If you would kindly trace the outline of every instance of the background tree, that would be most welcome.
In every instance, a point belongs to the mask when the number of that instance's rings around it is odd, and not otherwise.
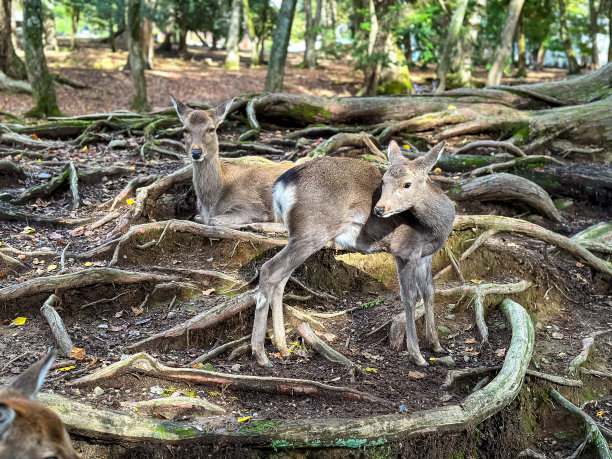
[[[487,85],[490,86],[498,85],[501,81],[502,74],[506,59],[510,55],[514,34],[524,1],[525,0],[511,0],[507,9],[507,13],[499,44],[496,49],[492,64],[487,77]]]
[[[446,75],[449,69],[451,58],[451,54],[456,45],[460,30],[463,23],[468,3],[468,0],[458,0],[448,30],[448,32],[436,73],[437,77],[440,81],[436,92],[443,92],[446,88]]]
[[[305,44],[304,59],[303,63],[306,68],[312,69],[316,68],[316,42],[318,35],[321,18],[322,6],[322,0],[316,0],[316,5],[315,10],[313,13],[311,0],[304,0],[304,12],[306,20],[306,29],[304,37]]]
[[[599,68],[599,54],[597,42],[597,35],[599,30],[598,23],[598,16],[599,6],[595,0],[589,0],[589,9],[590,25],[589,29],[591,42],[591,58],[594,68]]]
[[[240,66],[240,62],[238,46],[240,39],[240,25],[242,16],[241,12],[242,6],[242,0],[232,0],[231,16],[228,34],[226,44],[227,53],[225,61],[225,68],[231,70],[238,70]]]
[[[0,0],[0,71],[13,79],[23,80],[27,78],[26,68],[24,64],[15,52],[12,41],[11,18],[11,0]]]
[[[129,0],[127,13],[128,23],[128,46],[130,69],[132,76],[133,93],[132,108],[136,111],[141,112],[150,110],[147,100],[146,81],[144,71],[145,65],[142,53],[141,35],[140,30],[141,8],[141,0]]]
[[[35,105],[27,114],[27,116],[37,117],[58,116],[62,115],[57,105],[53,79],[48,70],[46,60],[43,49],[43,29],[44,13],[41,0],[23,0],[23,7],[24,19],[23,23],[24,31],[26,66],[29,81],[33,90],[33,97]]]
[[[517,72],[516,77],[526,77],[527,75],[526,45],[526,40],[525,35],[523,31],[523,15],[521,14],[517,23],[515,34],[516,38],[517,46],[518,57],[517,64]]]
[[[557,0],[559,9],[559,13],[560,35],[563,47],[568,60],[568,74],[576,74],[580,73],[580,68],[577,62],[576,55],[572,44],[567,22],[567,12],[565,0]]]
[[[454,59],[453,70],[455,72],[454,81],[455,85],[461,87],[466,87],[473,86],[472,77],[473,63],[473,56],[481,27],[481,21],[486,9],[487,0],[477,0],[465,23],[466,27],[465,32],[460,34]]]
[[[297,0],[283,0],[279,12],[273,37],[273,41],[265,84],[265,92],[282,92],[284,76],[284,68],[286,60],[289,41],[296,8]]]
[[[59,49],[56,32],[55,19],[53,8],[53,0],[44,0],[43,9],[44,7],[44,29],[45,33],[44,37],[45,39],[46,47],[54,51],[58,51]]]

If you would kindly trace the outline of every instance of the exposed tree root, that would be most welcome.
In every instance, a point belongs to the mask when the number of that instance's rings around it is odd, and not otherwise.
[[[351,376],[351,380],[354,380],[354,376],[355,372],[360,373],[362,372],[361,367],[334,349],[326,343],[314,333],[307,322],[302,322],[297,329],[298,334],[321,355],[330,361],[344,366],[349,372]]]
[[[312,396],[333,396],[356,401],[378,403],[390,406],[390,402],[376,396],[345,387],[331,386],[315,381],[300,379],[269,377],[229,374],[189,368],[172,368],[161,364],[146,353],[138,353],[89,375],[68,383],[72,386],[83,387],[89,387],[94,384],[102,384],[107,381],[112,381],[125,374],[134,374],[145,375],[173,381],[182,381],[198,384],[220,386],[226,389],[228,388],[247,391],[258,391],[281,394],[306,394]]]
[[[188,344],[189,340],[189,333],[192,331],[203,329],[213,326],[254,305],[253,291],[249,291],[235,296],[220,304],[206,311],[202,312],[183,323],[177,325],[163,332],[155,334],[145,339],[125,347],[131,351],[139,351],[145,349],[154,347],[160,344],[167,344],[167,341],[179,338],[185,335]]]
[[[475,141],[477,142],[472,142],[458,149],[451,153],[456,155],[465,153],[474,149],[483,148],[494,148],[507,150],[515,156],[520,157],[527,156],[521,149],[510,142],[504,141]]]
[[[4,160],[0,160],[0,175],[5,179],[9,179],[15,181],[20,179],[22,180],[26,178],[26,174],[20,166],[11,161]]]
[[[602,273],[609,277],[612,277],[612,263],[607,262],[597,257],[570,239],[557,233],[550,231],[535,224],[520,220],[511,218],[494,216],[474,216],[460,215],[455,218],[454,226],[454,230],[460,230],[470,228],[496,229],[499,232],[513,232],[526,235],[541,240],[564,250],[573,256],[583,261],[593,269]]]
[[[572,374],[577,375],[579,370],[580,366],[586,362],[588,358],[595,341],[594,337],[590,336],[582,339],[582,347],[581,351],[575,358],[570,361],[568,373]]]
[[[485,201],[496,200],[517,202],[526,204],[551,220],[559,222],[564,220],[545,190],[531,181],[516,175],[505,173],[495,173],[487,176],[469,179],[461,182],[451,188],[447,194],[452,199],[460,201]]]
[[[464,260],[473,253],[481,246],[491,237],[498,232],[495,230],[486,230],[479,236],[476,239],[472,244],[461,256],[457,263],[459,265],[460,262]],[[442,276],[448,272],[453,269],[453,264],[451,263],[434,275],[433,279],[435,280]]]
[[[0,289],[0,302],[6,302],[18,299],[22,299],[34,295],[42,293],[50,293],[86,287],[98,284],[128,284],[144,282],[167,282],[179,280],[177,276],[167,276],[150,273],[143,273],[126,271],[109,268],[91,268],[73,273],[29,279],[22,283],[13,285]]]
[[[443,388],[448,389],[458,381],[462,379],[476,377],[499,371],[500,366],[493,366],[491,367],[479,367],[460,370],[449,370],[446,379],[442,386]],[[560,376],[548,374],[533,370],[527,369],[526,371],[526,375],[532,377],[548,381],[558,385],[573,387],[583,387],[583,382],[580,380],[565,378]]]
[[[579,418],[585,423],[587,430],[587,435],[585,440],[579,447],[572,456],[575,458],[579,457],[589,443],[593,443],[601,459],[612,459],[612,454],[609,448],[606,440],[603,436],[594,420],[582,410],[570,402],[554,389],[550,388],[550,394],[552,398],[573,415]]]
[[[315,157],[324,156],[343,147],[347,147],[370,148],[365,139],[367,139],[372,143],[374,141],[367,132],[347,133],[342,132],[337,134],[330,138],[322,142],[313,150],[309,153],[309,157]],[[386,162],[386,156],[379,152],[379,156]]]
[[[233,350],[237,346],[241,344],[250,339],[251,333],[243,337],[215,347],[200,356],[189,363],[188,367],[193,367],[200,363],[203,363],[229,350]]]
[[[551,162],[562,165],[565,163],[550,156],[540,155],[532,155],[517,158],[507,162],[492,164],[482,167],[477,168],[470,172],[470,176],[475,177],[501,171],[524,166],[532,163]]]
[[[52,294],[45,302],[41,308],[41,312],[47,321],[50,327],[58,348],[67,357],[75,347],[65,327],[61,318],[53,306],[57,302],[57,298],[55,294]]]
[[[159,178],[149,185],[139,188],[136,193],[136,197],[132,219],[134,222],[142,216],[147,216],[159,197],[174,186],[187,183],[191,180],[192,174],[192,166],[190,165],[176,171],[171,174]]]
[[[261,129],[261,127],[257,119],[255,108],[255,104],[258,102],[258,98],[253,98],[247,103],[246,110],[247,118],[249,125],[251,129],[239,136],[238,141],[245,141],[253,139],[256,140],[259,136]]]
[[[0,206],[0,218],[8,220],[13,220],[33,222],[51,223],[65,225],[79,225],[86,224],[92,221],[92,218],[83,218],[73,219],[61,217],[55,217],[23,212],[15,208],[4,207]]]
[[[70,161],[68,169],[70,185],[70,188],[72,196],[72,210],[76,210],[79,206],[80,202],[79,203],[78,176],[77,171],[74,162]]]
[[[112,200],[112,204],[110,201],[100,206],[100,208],[107,208],[110,204],[110,210],[114,210],[117,206],[125,202],[129,198],[134,196],[138,188],[145,187],[152,184],[159,177],[151,175],[146,176],[142,176],[133,178],[121,192]]]

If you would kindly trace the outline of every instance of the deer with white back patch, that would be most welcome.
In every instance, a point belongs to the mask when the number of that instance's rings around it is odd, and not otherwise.
[[[274,222],[274,213],[272,201],[272,188],[276,179],[294,165],[290,162],[267,165],[254,165],[224,162],[220,161],[217,129],[229,112],[234,99],[223,102],[209,110],[201,110],[191,109],[171,95],[171,99],[179,118],[184,125],[185,139],[185,147],[193,166],[193,184],[197,198],[199,215],[196,219],[202,223],[210,225],[218,225],[236,228],[253,223]],[[275,225],[266,225],[271,228]]]
[[[389,168],[382,177],[377,167],[358,159],[330,157],[318,158],[290,169],[275,182],[273,193],[275,209],[288,228],[289,238],[287,246],[262,266],[251,343],[252,351],[260,365],[271,365],[264,350],[268,311],[271,306],[274,335],[274,343],[284,358],[289,357],[286,341],[282,308],[283,291],[292,271],[327,243],[333,241],[346,248],[366,253],[387,252],[394,256],[400,284],[400,296],[406,311],[406,340],[409,359],[418,365],[427,365],[419,349],[413,311],[416,296],[419,291],[425,303],[425,337],[435,352],[444,351],[440,345],[435,324],[433,304],[434,285],[431,272],[431,256],[443,246],[452,229],[455,213],[453,202],[429,179],[428,174],[442,153],[445,143],[441,142],[424,155],[414,160],[405,159],[397,143],[391,141],[388,151]]]

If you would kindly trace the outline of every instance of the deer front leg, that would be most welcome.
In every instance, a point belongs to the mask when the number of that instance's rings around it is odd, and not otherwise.
[[[431,346],[433,351],[437,353],[445,352],[440,343],[435,323],[434,308],[434,294],[435,288],[431,271],[431,256],[421,258],[415,272],[417,285],[423,299],[425,310],[425,336],[427,341]]]

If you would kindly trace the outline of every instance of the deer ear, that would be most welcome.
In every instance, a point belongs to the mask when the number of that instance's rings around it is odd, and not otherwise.
[[[29,398],[34,400],[44,381],[45,377],[56,358],[57,354],[56,350],[52,350],[43,358],[33,364],[11,383],[11,388],[16,391]]]
[[[184,118],[186,113],[189,109],[185,104],[178,100],[171,94],[170,93],[170,97],[180,121],[184,123]]]
[[[11,430],[13,422],[15,418],[15,411],[9,406],[3,403],[0,403],[0,442],[5,441],[9,434]]]
[[[442,154],[446,145],[446,141],[442,141],[436,145],[424,155],[417,159],[416,161],[419,161],[421,167],[428,172],[433,168],[438,161]]]
[[[213,109],[216,115],[217,121],[217,127],[224,121],[226,116],[230,113],[235,97],[227,100],[220,103]]]
[[[400,159],[404,159],[404,157],[399,146],[396,141],[392,140],[389,144],[387,153],[388,161],[391,163],[395,161]]]

